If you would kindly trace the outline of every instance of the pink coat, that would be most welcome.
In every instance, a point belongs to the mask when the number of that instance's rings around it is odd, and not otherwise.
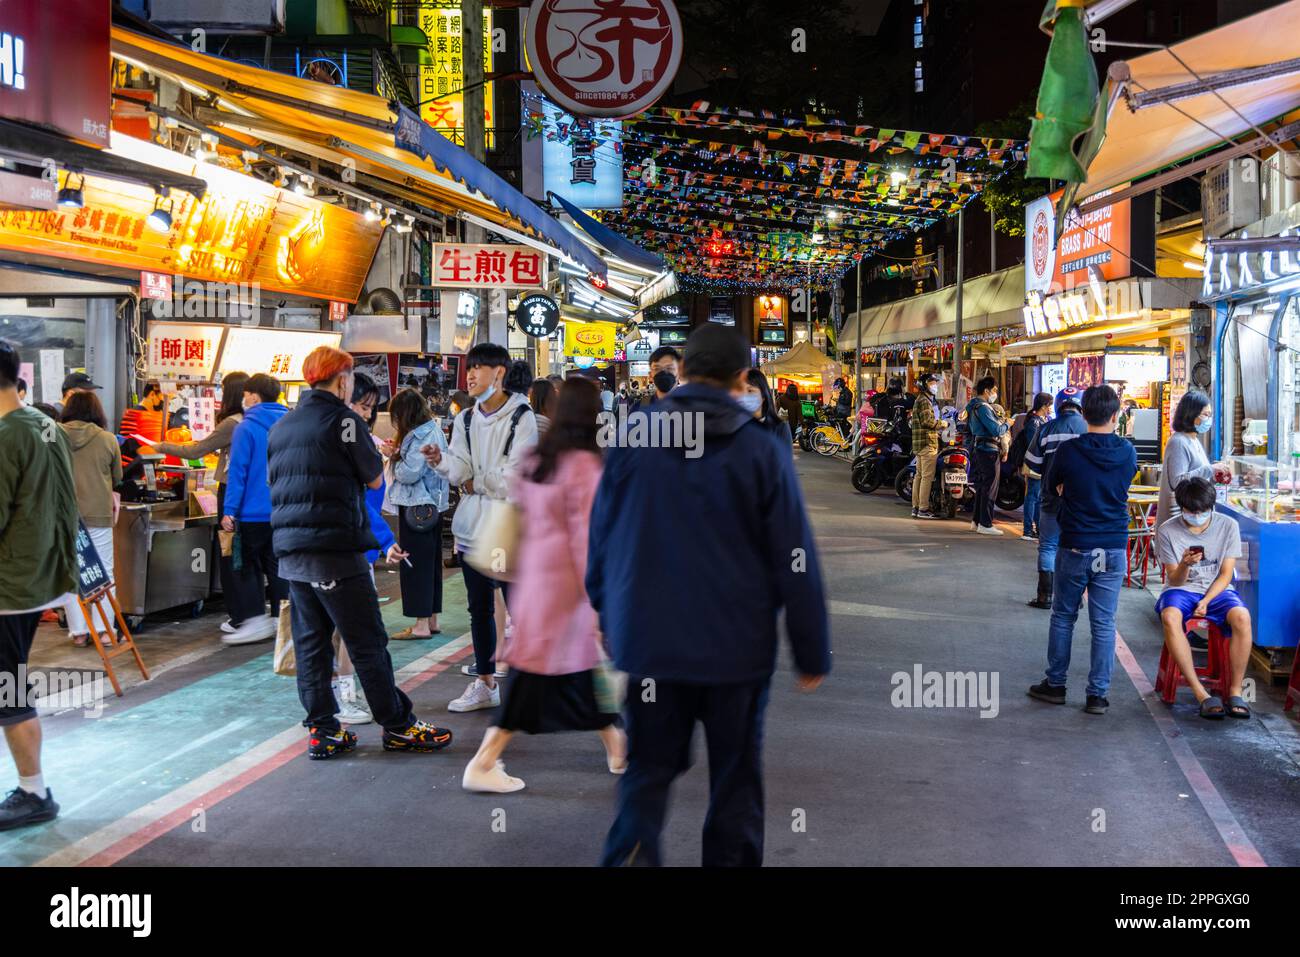
[[[556,471],[544,485],[520,478],[515,483],[512,496],[522,512],[517,571],[509,592],[508,606],[512,623],[512,637],[500,659],[514,668],[534,674],[561,675],[590,670],[600,661],[598,620],[584,589],[591,509],[603,464],[596,453],[573,451],[561,455]],[[523,470],[531,472],[532,461]]]

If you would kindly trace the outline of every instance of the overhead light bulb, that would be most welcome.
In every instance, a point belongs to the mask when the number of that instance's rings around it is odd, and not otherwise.
[[[898,186],[908,181],[908,173],[905,171],[897,169],[890,172],[891,185]]]
[[[79,209],[84,206],[83,188],[84,184],[84,176],[80,177],[78,184],[73,188],[72,183],[72,174],[69,174],[65,181],[65,185],[58,193],[58,205],[62,207]]]
[[[171,210],[171,201],[167,200],[165,209],[162,191],[157,191],[154,209],[147,218],[148,225],[157,232],[166,233],[170,231],[173,222]]]
[[[314,187],[314,179],[310,176],[300,174],[297,182],[294,188],[294,192],[300,195],[309,197],[314,196],[315,192]]]
[[[366,221],[375,222],[380,219],[380,205],[376,202],[371,202],[366,210],[364,214]]]

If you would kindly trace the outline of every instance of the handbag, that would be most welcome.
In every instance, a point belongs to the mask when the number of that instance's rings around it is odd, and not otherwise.
[[[519,508],[508,501],[480,496],[482,512],[479,529],[465,555],[465,560],[474,568],[486,576],[501,581],[511,581],[516,570],[517,554],[521,528]]]
[[[441,514],[433,504],[420,504],[406,507],[404,520],[407,526],[417,533],[428,533],[437,527]]]
[[[273,672],[278,675],[289,676],[296,676],[296,655],[292,637],[290,602],[282,601],[278,621],[276,639],[273,656]]]

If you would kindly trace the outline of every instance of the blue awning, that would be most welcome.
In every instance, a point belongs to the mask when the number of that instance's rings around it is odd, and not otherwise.
[[[429,160],[440,170],[465,186],[479,193],[593,273],[604,277],[608,270],[601,258],[556,220],[495,173],[420,119],[418,115],[405,106],[394,104],[399,114],[394,127],[396,146]]]
[[[657,273],[665,270],[667,265],[664,259],[623,237],[573,204],[553,192],[548,192],[549,199],[560,206],[566,213],[572,217],[575,223],[615,257],[631,264]]]

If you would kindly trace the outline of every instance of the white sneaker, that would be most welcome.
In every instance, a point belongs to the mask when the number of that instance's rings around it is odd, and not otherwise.
[[[373,717],[359,699],[356,692],[354,676],[348,675],[332,680],[331,685],[336,701],[339,705],[339,710],[336,714],[336,718],[343,724],[356,725],[372,723]]]
[[[236,626],[232,624],[231,620],[227,619],[221,623],[220,628],[222,632],[229,634],[234,634],[237,630]]]
[[[524,789],[525,782],[506,773],[503,761],[498,760],[490,771],[484,772],[476,767],[475,763],[472,759],[464,771],[462,779],[462,788],[468,791],[487,793],[509,793]]]
[[[500,706],[500,690],[499,685],[490,689],[480,678],[475,678],[468,686],[466,690],[459,698],[455,699],[448,704],[448,710],[452,712],[467,712]]]
[[[1002,530],[995,527],[976,526],[976,533],[993,536],[1001,536],[1004,534]]]
[[[228,645],[239,645],[253,643],[273,638],[276,634],[278,621],[267,615],[261,615],[247,620],[243,623],[232,633],[222,636],[222,642]]]
[[[978,530],[979,526],[976,521],[972,521],[970,527],[972,531]]]

